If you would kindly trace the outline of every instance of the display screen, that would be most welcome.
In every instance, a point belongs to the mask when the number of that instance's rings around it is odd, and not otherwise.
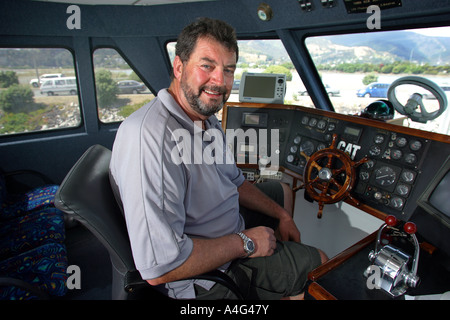
[[[348,127],[346,127],[344,131],[344,134],[350,136],[355,137],[359,137],[359,136],[361,132],[361,130],[356,128]]]
[[[249,125],[259,125],[260,123],[260,116],[257,114],[245,114],[245,119],[244,124]]]
[[[255,76],[247,76],[243,93],[247,97],[274,98],[275,93],[276,79],[275,77]]]
[[[247,152],[254,153],[256,150],[255,145],[251,145],[241,144],[240,147],[240,151],[243,152]]]

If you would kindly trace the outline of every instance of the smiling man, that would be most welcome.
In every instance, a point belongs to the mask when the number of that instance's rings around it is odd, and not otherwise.
[[[222,21],[203,18],[186,27],[178,38],[171,86],[159,92],[156,98],[126,119],[119,128],[114,145],[110,168],[112,188],[124,211],[135,264],[144,279],[171,298],[221,299],[234,297],[225,287],[206,281],[185,279],[217,268],[231,276],[241,288],[245,297],[251,299],[276,299],[301,294],[309,272],[327,258],[318,250],[300,243],[300,234],[292,218],[292,193],[288,186],[279,183],[254,185],[246,182],[241,171],[234,163],[223,161],[212,163],[174,162],[170,154],[180,146],[174,136],[181,130],[187,133],[183,138],[191,142],[201,140],[203,151],[212,143],[221,143],[225,146],[226,138],[214,113],[220,110],[230,95],[238,56],[238,49],[234,30]],[[222,137],[211,140],[201,138],[212,130],[220,130]],[[223,158],[231,155],[224,151]]]

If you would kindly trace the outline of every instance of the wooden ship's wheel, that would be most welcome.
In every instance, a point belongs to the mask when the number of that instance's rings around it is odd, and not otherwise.
[[[304,188],[310,197],[314,200],[318,202],[319,206],[318,218],[322,217],[324,204],[332,204],[348,198],[358,205],[360,204],[350,194],[355,183],[356,175],[356,167],[370,160],[366,157],[356,162],[352,161],[348,154],[336,148],[337,139],[337,135],[334,134],[331,146],[320,150],[309,156],[303,152],[299,153],[307,160],[303,176],[304,184],[297,189]]]

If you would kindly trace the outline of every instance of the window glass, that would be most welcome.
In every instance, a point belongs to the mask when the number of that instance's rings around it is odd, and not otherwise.
[[[77,84],[72,53],[65,49],[31,48],[0,48],[0,135],[5,135],[74,127],[80,126],[81,121]]]
[[[273,40],[238,40],[239,52],[239,59],[235,73],[235,82],[228,102],[239,102],[239,82],[243,72],[268,73],[282,73],[286,74],[287,83],[286,84],[286,93],[284,101],[285,104],[294,104],[309,107],[315,107],[306,90],[304,85],[282,43],[279,39]],[[172,63],[175,56],[175,42],[167,44],[167,50]],[[221,120],[221,110],[216,116]]]
[[[361,115],[366,107],[380,99],[387,99],[387,93],[390,85],[398,79],[408,76],[418,76],[432,81],[443,90],[448,102],[450,90],[450,27],[409,30],[373,32],[369,33],[310,37],[306,39],[305,43],[326,87],[335,110],[340,113]],[[393,120],[386,120],[400,125],[449,135],[450,112],[449,108],[436,118],[423,122],[414,120],[406,115],[402,107],[395,111]],[[432,95],[430,91],[417,86],[405,84],[396,88],[395,94],[399,103],[403,106],[409,101],[415,92],[422,96],[422,103],[427,112],[438,114],[440,106],[438,100]],[[415,111],[421,111],[420,107]]]
[[[100,121],[107,123],[122,121],[132,113],[154,98],[154,96],[138,76],[115,49],[106,48],[96,49],[93,56],[94,63],[96,91],[98,111]]]

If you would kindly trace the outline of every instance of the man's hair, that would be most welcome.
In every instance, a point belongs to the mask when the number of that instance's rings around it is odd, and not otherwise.
[[[232,27],[223,21],[203,17],[197,19],[197,20],[184,28],[180,34],[177,41],[175,54],[179,56],[182,62],[186,62],[195,48],[198,39],[202,37],[209,37],[219,42],[231,51],[236,52],[236,63],[238,59],[238,46],[235,31]]]

